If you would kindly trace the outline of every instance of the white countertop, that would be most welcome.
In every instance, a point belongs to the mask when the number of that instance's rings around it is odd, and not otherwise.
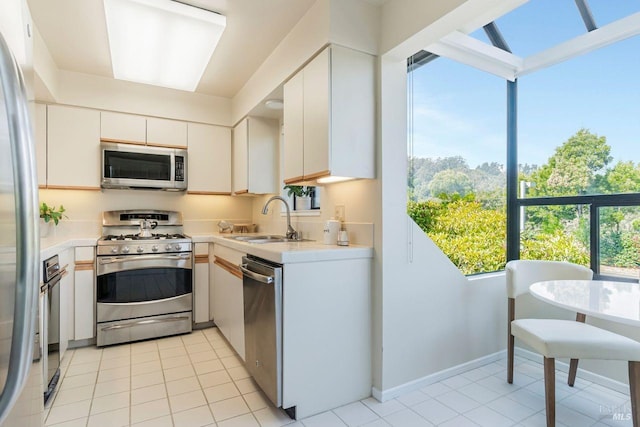
[[[74,247],[91,246],[95,246],[99,237],[98,235],[94,237],[49,237],[40,239],[40,257],[42,261],[67,249]]]
[[[373,258],[373,248],[368,246],[354,245],[347,246],[327,245],[317,241],[309,241],[278,243],[270,243],[260,244],[243,242],[227,238],[232,235],[226,234],[211,233],[207,234],[195,234],[190,236],[194,243],[215,243],[249,254],[278,263],[290,263],[313,262],[336,260],[367,258]],[[49,237],[40,240],[40,255],[41,261],[72,247],[95,246],[99,236],[93,237]]]
[[[218,244],[277,263],[292,263],[313,262],[337,260],[367,258],[373,258],[373,248],[368,246],[354,245],[345,246],[331,245],[326,245],[318,241],[308,241],[258,244],[239,241],[227,238],[238,234],[196,234],[191,236],[194,243],[204,243],[211,242]],[[259,235],[262,233],[250,233],[245,235]]]

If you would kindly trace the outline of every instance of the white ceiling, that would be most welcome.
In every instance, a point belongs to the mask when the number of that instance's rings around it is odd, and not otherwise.
[[[223,14],[227,17],[227,26],[196,91],[200,93],[231,98],[238,92],[259,66],[313,4],[316,0],[180,0],[185,3]],[[28,0],[32,18],[59,69],[102,76],[113,77],[102,0]]]

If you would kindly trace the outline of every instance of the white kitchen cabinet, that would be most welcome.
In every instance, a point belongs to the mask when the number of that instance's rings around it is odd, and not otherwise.
[[[193,313],[194,323],[204,323],[210,321],[209,312],[209,243],[194,243],[194,250],[195,257],[194,268],[194,287],[193,306],[194,314]]]
[[[70,340],[72,340],[75,334],[74,292],[74,249],[70,248],[58,254],[60,267],[66,270],[58,285],[60,289],[59,313],[60,319],[59,338],[60,358],[62,359],[67,348]]]
[[[246,117],[233,129],[233,193],[238,194],[262,194],[279,192],[277,183],[278,133],[278,124],[276,120],[258,117]]]
[[[284,98],[285,102],[284,115],[284,135],[285,143],[283,153],[283,164],[284,175],[288,180],[295,181],[302,180],[304,175],[303,168],[304,155],[303,152],[303,141],[304,137],[303,126],[304,116],[303,118],[304,99],[303,72],[299,72],[284,85]]]
[[[227,195],[231,194],[231,129],[223,127],[201,124],[189,123],[187,127],[188,135],[188,193],[195,194],[214,194]]]
[[[283,268],[283,311],[282,316],[283,408],[296,407],[296,418],[303,418],[371,396],[371,259],[362,258],[285,264]]]
[[[95,337],[95,327],[96,323],[95,316],[95,247],[75,247],[74,290],[74,340],[83,340],[90,339]]]
[[[132,114],[104,111],[100,113],[101,118],[100,137],[102,140],[110,142],[129,143],[146,145],[167,146],[185,148],[187,147],[187,123],[175,120],[148,117]]]
[[[180,121],[156,118],[147,118],[146,123],[146,143],[149,145],[167,146],[179,148],[187,148],[187,123]]]
[[[146,143],[146,117],[130,114],[104,111],[100,113],[101,122],[100,135],[100,139],[112,142],[137,143]]]
[[[34,106],[34,132],[36,156],[37,176],[39,188],[45,188],[47,184],[47,106],[44,104],[36,104]]]
[[[241,358],[245,360],[244,325],[244,304],[242,284],[242,275],[238,267],[244,254],[238,251],[216,244],[213,251],[214,255],[214,265],[211,286],[211,304],[213,321]]]
[[[339,46],[333,45],[324,50],[284,85],[284,182],[290,184],[303,181],[310,181],[324,177],[374,178],[375,120],[375,58],[370,55]]]
[[[100,112],[95,110],[57,105],[48,105],[47,110],[47,188],[93,189],[100,190]]]

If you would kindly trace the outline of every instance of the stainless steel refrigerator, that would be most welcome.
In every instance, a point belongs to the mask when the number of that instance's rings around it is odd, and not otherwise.
[[[39,363],[39,351],[34,352],[37,328],[38,294],[39,243],[38,222],[39,215],[34,147],[24,82],[21,72],[3,37],[0,33],[0,392],[0,427],[42,426],[42,369]]]

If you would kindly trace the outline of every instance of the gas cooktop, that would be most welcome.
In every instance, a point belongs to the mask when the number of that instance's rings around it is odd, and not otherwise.
[[[133,234],[107,235],[100,238],[101,241],[109,242],[114,241],[151,240],[157,240],[180,239],[187,239],[188,237],[182,234],[176,233],[168,233],[164,234],[153,234],[150,236],[142,236],[138,234]]]

